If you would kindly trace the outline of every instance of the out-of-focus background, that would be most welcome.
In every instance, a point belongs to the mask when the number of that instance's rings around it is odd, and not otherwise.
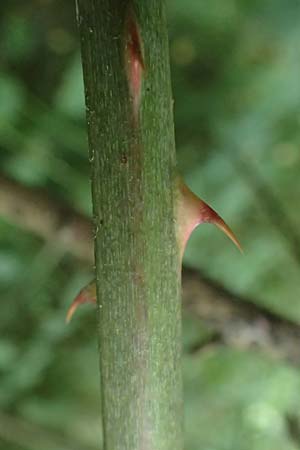
[[[216,209],[237,233],[244,247],[244,256],[240,255],[227,238],[210,225],[204,225],[194,232],[184,258],[183,282],[185,421],[187,450],[293,450],[300,449],[300,210],[299,206],[300,130],[300,4],[298,0],[209,0],[169,0],[170,51],[179,167],[189,186]],[[82,307],[68,327],[64,322],[67,309],[78,290],[93,277],[93,269],[90,230],[91,197],[81,67],[74,3],[55,0],[1,0],[0,11],[0,282],[1,304],[0,327],[0,450],[91,450],[99,448],[100,420],[97,351],[94,310],[92,306]]]

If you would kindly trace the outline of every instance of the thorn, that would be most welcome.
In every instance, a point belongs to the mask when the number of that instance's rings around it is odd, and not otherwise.
[[[237,238],[231,229],[219,215],[208,204],[198,197],[184,184],[182,180],[179,180],[179,187],[180,193],[178,215],[178,238],[181,249],[181,255],[182,255],[187,242],[194,228],[203,223],[212,223],[227,235],[240,251],[242,254],[243,252],[241,246]]]
[[[125,61],[127,69],[127,75],[130,93],[133,104],[133,113],[136,124],[138,120],[138,114],[140,103],[143,74],[145,70],[145,66],[143,57],[142,42],[136,18],[132,11],[129,11],[126,30],[127,38],[125,53]]]
[[[71,320],[76,310],[80,305],[88,302],[95,303],[96,301],[96,286],[95,281],[92,281],[82,289],[73,301],[67,312],[66,319],[66,323],[68,324]]]
[[[235,245],[243,255],[243,251],[241,245],[239,241],[232,230],[219,215],[208,205],[202,200],[198,199],[202,203],[201,208],[200,216],[204,217],[200,223],[211,223],[218,227]]]

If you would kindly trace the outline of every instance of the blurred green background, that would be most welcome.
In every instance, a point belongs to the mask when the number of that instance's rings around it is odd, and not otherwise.
[[[213,206],[226,220],[239,236],[245,252],[244,257],[213,227],[204,225],[193,234],[184,257],[184,264],[197,269],[241,297],[246,297],[283,317],[300,324],[300,210],[299,206],[300,130],[300,0],[209,0],[169,0],[169,32],[173,90],[175,101],[175,124],[179,167],[190,187]],[[55,234],[47,239],[14,223],[3,213],[0,219],[0,281],[1,303],[0,328],[0,450],[90,450],[99,448],[100,432],[100,416],[97,349],[93,306],[82,308],[68,327],[64,323],[66,311],[77,291],[92,278],[92,265],[74,256],[72,249],[57,244]],[[67,204],[74,210],[88,216],[91,211],[89,172],[81,67],[74,3],[55,0],[2,0],[0,7],[0,174],[24,187],[41,190],[58,202]],[[239,349],[224,345],[205,346],[195,353],[189,350],[194,346],[200,346],[207,333],[207,324],[184,312],[184,372],[186,423],[186,450],[295,450],[300,448],[300,378],[297,366],[254,346]]]

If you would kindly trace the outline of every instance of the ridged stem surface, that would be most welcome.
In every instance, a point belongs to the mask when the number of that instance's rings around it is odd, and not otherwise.
[[[181,335],[180,275],[178,250],[175,233],[175,150],[167,30],[164,0],[123,1],[119,0],[78,0],[77,11],[82,53],[92,180],[93,203],[95,222],[95,243],[100,359],[104,445],[105,450],[182,450],[182,421]]]

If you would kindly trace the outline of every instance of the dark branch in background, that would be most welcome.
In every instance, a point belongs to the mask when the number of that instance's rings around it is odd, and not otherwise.
[[[185,309],[195,316],[213,331],[212,341],[207,344],[217,345],[221,343],[240,349],[258,348],[275,357],[281,358],[294,364],[300,364],[300,325],[277,314],[272,312],[250,300],[235,294],[205,276],[198,270],[183,268],[183,302]],[[52,241],[83,261],[88,262],[92,267],[93,261],[92,236],[92,224],[90,219],[74,211],[67,206],[50,199],[45,192],[19,185],[18,183],[1,176],[0,181],[0,215],[6,220],[22,228],[34,233],[48,241]],[[201,342],[193,352],[207,346]]]
[[[21,228],[28,230],[48,241],[52,241],[77,257],[85,261],[93,262],[92,231],[92,225],[90,220],[82,214],[74,211],[68,206],[50,198],[44,191],[27,187],[0,175],[0,216]]]
[[[283,359],[294,364],[300,364],[300,325],[277,314],[250,300],[233,293],[219,284],[206,277],[197,270],[185,268],[183,272],[183,298],[185,308],[201,320],[215,332],[212,337],[212,343],[222,343],[241,350],[255,348],[266,351],[269,355]]]

